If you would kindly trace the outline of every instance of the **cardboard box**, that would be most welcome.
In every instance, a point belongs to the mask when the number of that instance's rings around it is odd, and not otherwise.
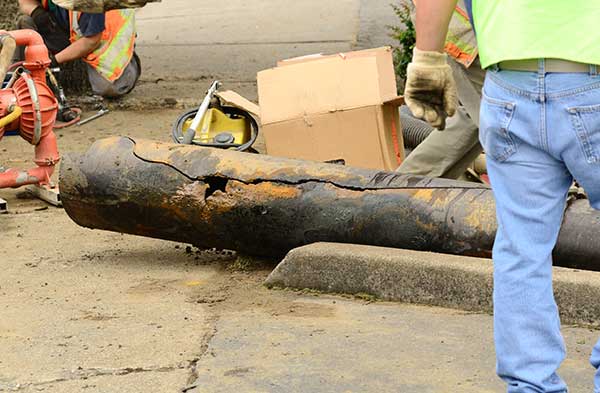
[[[374,169],[395,170],[404,158],[402,132],[398,110],[403,101],[398,97],[391,51],[388,47],[327,56],[315,55],[281,61],[276,68],[263,71],[258,74],[258,88],[262,128],[268,155],[323,161],[343,159],[347,165]]]
[[[214,94],[220,99],[221,104],[225,106],[232,106],[244,110],[248,112],[252,115],[257,118],[260,116],[260,110],[259,106],[245,98],[233,91],[229,90],[225,91],[218,91]]]

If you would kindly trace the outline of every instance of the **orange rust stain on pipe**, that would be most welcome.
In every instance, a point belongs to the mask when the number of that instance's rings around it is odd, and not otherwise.
[[[470,214],[464,218],[465,223],[474,228],[482,230],[491,230],[495,225],[495,214],[493,209],[486,208],[483,206],[473,206]]]
[[[204,196],[208,187],[208,185],[204,183],[196,181],[185,185],[178,190],[173,198],[178,198],[183,201],[188,199],[199,203],[204,203]]]
[[[253,199],[262,200],[293,199],[297,198],[301,195],[302,191],[294,186],[274,183],[275,182],[265,182],[257,184],[247,184],[235,181],[230,181],[227,188],[227,191],[232,193],[241,192],[252,196]]]
[[[183,220],[189,219],[189,211],[186,212],[185,208],[191,206],[199,212],[200,214],[207,222],[210,221],[210,214],[207,214],[206,203],[204,198],[208,185],[200,182],[195,182],[185,185],[180,189],[173,196],[163,200],[160,206],[164,209],[171,212],[177,217]]]
[[[430,222],[431,223],[427,223],[423,222],[418,218],[416,218],[415,223],[420,227],[428,231],[434,232],[437,229],[435,224]]]
[[[117,137],[112,137],[110,138],[106,138],[98,140],[95,143],[99,150],[106,150],[113,149],[118,143],[121,139],[122,138]]]
[[[434,190],[432,189],[419,189],[413,194],[413,198],[425,202],[429,204],[431,203],[434,197]]]

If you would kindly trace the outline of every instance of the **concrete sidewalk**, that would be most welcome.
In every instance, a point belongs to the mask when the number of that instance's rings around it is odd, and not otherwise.
[[[137,13],[138,34],[138,49],[144,65],[144,78],[170,80],[213,78],[236,82],[254,82],[258,71],[275,66],[277,60],[314,53],[346,51],[361,47],[369,47],[391,44],[385,25],[396,23],[396,19],[388,2],[375,0],[339,0],[333,1],[309,0],[300,2],[287,0],[266,0],[254,2],[235,0],[224,2],[199,2],[195,0],[164,0],[160,3],[150,4]]]
[[[399,392],[422,393],[455,392],[467,393],[504,392],[506,388],[494,374],[495,362],[491,308],[492,268],[490,260],[345,244],[320,243],[293,250],[268,278],[267,284],[355,294],[355,301],[321,295],[312,297],[301,293],[285,308],[273,307],[273,299],[291,293],[277,290],[264,295],[249,308],[247,304],[223,305],[207,353],[196,365],[197,380],[188,388],[196,393],[221,392]],[[555,270],[555,285],[564,320],[574,323],[597,323],[600,314],[597,303],[600,292],[600,273],[582,272],[561,268]],[[567,326],[562,329],[570,353],[560,372],[574,392],[591,391],[594,371],[588,363],[588,357],[597,339],[598,331]],[[371,295],[393,300],[466,309],[470,311],[391,303],[372,303]]]
[[[189,386],[190,392],[201,393],[257,392],[274,393],[434,393],[447,392],[470,393],[501,393],[507,390],[496,376],[491,317],[452,310],[387,303],[369,303],[342,299],[338,297],[299,295],[284,308],[273,307],[273,298],[291,295],[277,291],[265,295],[251,307],[246,304],[223,306],[205,355],[196,364],[197,381]],[[597,332],[579,328],[564,328],[569,355],[560,373],[574,392],[591,392],[594,371],[588,363],[589,354],[597,339]]]
[[[195,0],[164,0],[160,3],[149,4],[137,13],[138,38],[137,51],[141,58],[143,69],[141,82],[133,93],[124,100],[123,106],[127,108],[167,106],[189,107],[196,104],[212,80],[219,79],[225,83],[225,88],[234,89],[253,101],[257,99],[255,80],[258,71],[272,67],[281,59],[316,53],[332,53],[393,44],[386,26],[399,23],[388,1],[370,0],[340,0],[332,1],[310,0],[300,2],[288,0],[266,0],[254,2],[235,0],[224,2],[199,2]]]

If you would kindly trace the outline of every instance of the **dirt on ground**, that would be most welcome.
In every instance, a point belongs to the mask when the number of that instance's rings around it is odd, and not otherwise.
[[[3,10],[0,13],[0,30],[9,30],[14,29],[15,24],[15,20],[18,10],[18,4],[17,0],[0,0],[0,10]]]

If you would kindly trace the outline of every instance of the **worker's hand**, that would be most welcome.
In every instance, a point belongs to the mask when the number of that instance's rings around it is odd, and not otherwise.
[[[451,68],[447,63],[446,55],[435,51],[421,51],[415,47],[412,62],[408,65],[406,86],[404,96],[406,104],[415,117],[426,121],[439,130],[444,130],[446,117],[453,116],[457,106],[457,91]]]

